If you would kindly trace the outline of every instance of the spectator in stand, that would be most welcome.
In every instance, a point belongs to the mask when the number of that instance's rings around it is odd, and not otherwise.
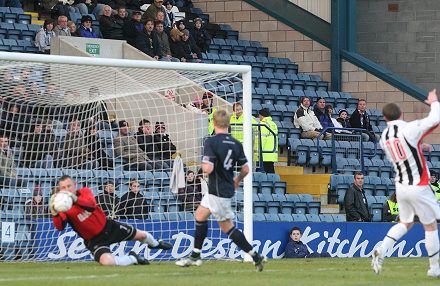
[[[79,120],[74,119],[70,124],[69,130],[65,137],[63,147],[64,153],[63,160],[64,160],[63,167],[70,168],[89,169],[93,167],[90,161],[88,161],[90,153],[87,147],[86,141],[84,136],[81,130],[81,125]]]
[[[169,134],[166,133],[166,128],[164,122],[156,122],[155,127],[154,141],[155,145],[155,149],[157,150],[155,159],[162,161],[164,164],[163,168],[172,166],[171,158],[174,153],[176,153],[176,147],[171,140]]]
[[[103,38],[108,39],[124,40],[123,32],[121,23],[117,21],[116,20],[112,15],[112,9],[109,5],[105,5],[103,9],[103,15],[101,16],[99,20],[101,33],[102,33]]]
[[[130,136],[128,122],[124,120],[119,121],[119,136],[114,139],[114,148],[115,156],[121,158],[125,160],[123,168],[126,170],[138,171],[149,170],[153,170],[152,165],[148,163],[148,158],[140,148],[138,147],[136,138],[134,136]]]
[[[25,107],[21,110],[20,105],[15,102],[4,102],[4,106],[8,109],[2,113],[0,124],[0,132],[5,135],[10,139],[11,143],[11,147],[15,147],[21,140],[23,135],[26,134],[29,130],[31,118],[26,112]]]
[[[83,15],[81,19],[81,25],[79,31],[79,33],[80,37],[89,38],[98,38],[96,34],[93,30],[92,25],[92,20],[91,16],[87,15]]]
[[[155,20],[155,33],[156,33],[162,57],[161,60],[164,61],[170,61],[177,62],[181,61],[177,58],[173,58],[170,47],[169,39],[168,35],[164,31],[164,25],[162,21]]]
[[[87,148],[90,151],[89,156],[89,160],[95,160],[98,164],[95,163],[94,165],[99,165],[99,169],[106,170],[113,169],[113,161],[109,159],[102,145],[100,140],[97,136],[97,131],[95,125],[91,125],[88,129],[85,135],[86,144]]]
[[[165,23],[165,19],[166,15],[166,13],[162,11],[158,11],[156,14],[155,21],[161,21],[159,22]],[[166,26],[165,25],[164,23],[164,29],[164,30],[167,35],[168,35],[171,29],[170,27]]]
[[[184,189],[179,189],[178,199],[182,204],[184,211],[192,211],[196,210],[200,203],[202,198],[201,187],[200,182],[197,180],[193,171],[189,170],[186,175],[186,185]]]
[[[120,202],[118,197],[115,192],[115,185],[113,181],[112,180],[108,180],[104,182],[103,187],[103,192],[99,193],[95,198],[95,199],[97,203],[102,209],[107,217],[111,218],[115,218],[116,217],[116,213]]]
[[[21,178],[17,176],[16,167],[14,160],[14,155],[9,146],[9,139],[5,135],[1,135],[0,138],[0,187],[4,187],[7,188],[11,187],[15,188],[16,187],[22,187],[26,185],[26,184]]]
[[[149,19],[155,20],[158,11],[162,11],[164,14],[165,16],[166,14],[167,16],[165,7],[163,5],[163,0],[153,0],[153,4],[149,6],[145,12],[142,16],[142,18],[143,22]],[[165,26],[167,26],[169,25],[169,21],[167,17],[165,17],[164,22]]]
[[[140,191],[140,183],[136,180],[131,180],[129,184],[129,191],[121,197],[119,207],[117,213],[120,218],[125,219],[139,219],[143,220],[148,218],[149,209],[148,208],[148,204],[145,198]]]
[[[116,115],[114,113],[110,113],[112,114],[109,114],[109,119],[111,131],[119,131],[119,124],[117,120],[116,119]]]
[[[175,16],[173,10],[172,12],[173,6],[173,1],[169,0],[165,0],[163,4],[165,6],[166,10],[166,16],[168,17],[169,21],[168,25],[167,27],[171,29],[174,25],[175,21]]]
[[[127,16],[127,12],[125,7],[123,6],[119,6],[117,10],[117,14],[113,16],[115,17],[114,18],[118,24],[119,26],[120,24],[121,28],[124,26],[125,22],[129,20]]]
[[[314,139],[318,137],[323,130],[321,125],[310,105],[311,103],[310,98],[306,96],[301,98],[300,105],[296,111],[294,117],[293,122],[296,128],[301,128],[301,138],[305,138]],[[331,134],[326,132],[319,138],[321,139],[328,140],[332,138]]]
[[[71,36],[71,34],[69,29],[67,25],[68,21],[68,18],[65,16],[59,16],[58,19],[58,23],[53,30],[56,36]]]
[[[384,204],[383,211],[383,221],[388,222],[395,222],[399,221],[399,209],[396,197],[396,192],[394,192],[390,197]]]
[[[124,23],[123,30],[123,35],[127,41],[127,43],[133,46],[137,45],[136,44],[136,39],[139,33],[144,29],[144,25],[141,21],[141,17],[142,15],[140,11],[134,11],[132,14],[132,18]]]
[[[173,28],[170,32],[170,47],[171,53],[173,57],[178,59],[181,61],[185,61],[185,53],[183,48],[183,44],[181,40],[181,38],[183,35],[183,33],[179,31],[180,30]]]
[[[327,257],[331,257],[329,253],[325,252],[321,253],[314,252],[316,253],[310,253],[306,245],[301,241],[302,233],[300,228],[298,227],[293,227],[290,232],[289,235],[289,241],[287,245],[286,245],[284,258],[312,258]]]
[[[28,134],[23,137],[22,142],[22,157],[24,166],[30,168],[54,168],[54,163],[57,144],[56,138],[51,134],[47,134],[44,129],[45,127],[42,122],[37,121],[34,126],[33,130]]]
[[[356,222],[368,222],[371,220],[369,211],[368,202],[366,198],[365,193],[363,189],[364,180],[364,176],[362,172],[357,171],[354,175],[354,182],[346,192],[344,198],[344,202],[346,214],[346,220]]]
[[[359,99],[357,109],[354,111],[349,120],[350,122],[350,126],[353,128],[357,128],[366,130],[367,131],[362,133],[363,142],[364,141],[368,141],[376,142],[377,140],[376,136],[375,135],[372,130],[372,126],[371,126],[369,117],[366,111],[366,101],[363,99]]]
[[[33,191],[33,195],[32,198],[25,202],[25,214],[27,218],[33,220],[31,219],[45,218],[49,217],[49,212],[48,207],[44,202],[43,197],[40,186],[36,185]]]
[[[261,143],[262,141],[261,151],[266,151],[262,155],[264,170],[267,173],[275,173],[274,164],[276,162],[278,162],[278,129],[277,125],[273,121],[268,108],[264,108],[259,111],[259,115],[260,123],[265,125],[265,127],[261,127]],[[270,133],[269,129],[272,131]]]
[[[343,128],[351,128],[347,110],[343,109],[342,108],[339,112],[337,120]]]
[[[213,93],[209,91],[208,91],[203,94],[202,100],[202,104],[201,108],[203,112],[205,112],[208,116],[208,135],[213,135],[214,133],[213,115],[217,110],[213,105],[212,99],[213,95]]]
[[[334,127],[339,128],[344,128],[338,121],[338,120],[332,117],[333,115],[333,106],[330,104],[329,104],[325,106],[325,113],[327,117],[331,120]],[[351,134],[351,131],[339,129],[335,130],[336,133],[340,133]]]
[[[50,54],[51,40],[56,36],[54,32],[53,31],[54,24],[52,19],[46,19],[44,22],[43,26],[37,33],[35,39],[35,44],[41,53],[48,54]]]
[[[181,20],[177,21],[175,26],[178,30],[182,32],[182,31],[186,29],[185,20]]]
[[[20,0],[0,0],[0,7],[7,7],[22,8],[22,6]]]
[[[198,18],[194,19],[194,27],[191,31],[191,36],[194,40],[201,52],[206,53],[209,51],[209,47],[211,39],[209,33],[208,33],[203,25],[203,22],[201,18]]]
[[[144,28],[138,35],[136,39],[136,48],[143,52],[149,56],[156,60],[160,59],[162,55],[161,54],[159,43],[156,33],[153,31],[154,27],[154,20],[146,20]]]
[[[324,98],[323,97],[319,97],[315,105],[314,110],[315,115],[318,119],[322,127],[322,129],[325,129],[329,127],[334,127],[332,122],[331,119],[331,115],[330,118],[326,112],[325,113],[325,108],[326,102]]]
[[[435,172],[431,172],[430,183],[431,187],[435,194],[438,200],[439,204],[440,204],[440,185],[437,178],[438,176],[439,175]]]
[[[68,21],[67,25],[69,29],[71,36],[75,37],[79,37],[79,31],[77,29],[76,24],[72,21]]]
[[[140,148],[144,151],[147,156],[153,160],[155,160],[156,153],[158,152],[154,143],[154,136],[150,121],[146,119],[142,119],[139,123],[139,126],[137,136],[137,141],[139,145]]]
[[[198,63],[202,62],[202,55],[200,50],[197,46],[194,40],[190,36],[190,32],[186,29],[182,31],[183,34],[181,38],[182,45],[184,53],[184,60],[180,61],[187,62],[194,62]]]

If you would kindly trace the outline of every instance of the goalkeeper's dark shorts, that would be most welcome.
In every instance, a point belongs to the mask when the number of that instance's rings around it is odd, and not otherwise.
[[[91,253],[94,257],[95,261],[99,262],[101,256],[106,253],[111,253],[110,246],[111,244],[116,243],[123,241],[132,240],[136,234],[136,230],[133,226],[112,220],[113,219],[107,219],[106,225],[101,233],[92,239],[85,242],[86,247]]]

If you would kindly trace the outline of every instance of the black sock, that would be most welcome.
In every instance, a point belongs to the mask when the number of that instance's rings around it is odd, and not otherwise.
[[[228,237],[238,246],[245,252],[248,253],[253,249],[252,247],[246,239],[243,233],[238,229],[234,227],[232,229],[227,232]]]
[[[196,227],[194,243],[194,248],[199,250],[201,251],[203,244],[205,238],[206,238],[208,230],[208,222],[206,221],[202,222],[196,221]],[[194,252],[194,250],[191,256],[196,257],[200,256],[200,252]]]

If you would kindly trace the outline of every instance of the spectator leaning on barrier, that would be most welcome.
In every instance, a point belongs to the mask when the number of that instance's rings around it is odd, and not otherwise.
[[[301,128],[301,138],[306,138],[313,139],[317,138],[322,131],[322,127],[319,121],[311,107],[311,102],[309,97],[305,96],[301,98],[301,104],[296,111],[294,115],[293,122],[296,128]],[[321,135],[320,139],[328,140],[331,139],[332,135],[326,132],[325,134]]]
[[[354,175],[354,182],[346,192],[344,198],[344,202],[346,214],[346,221],[363,222],[370,222],[370,217],[368,203],[363,188],[364,180],[364,176],[361,172],[357,171]]]
[[[104,190],[95,197],[97,203],[102,209],[107,217],[114,218],[118,207],[119,205],[119,197],[116,195],[115,190],[115,186],[114,181],[110,180],[108,180],[103,183]]]
[[[320,97],[315,105],[314,110],[315,115],[318,119],[322,127],[322,129],[325,129],[329,127],[334,127],[331,117],[329,117],[325,110],[326,103],[325,98],[321,97]]]
[[[398,221],[399,210],[397,201],[396,196],[396,192],[394,192],[390,197],[384,204],[383,211],[383,221],[390,222],[394,222]]]
[[[124,23],[123,30],[123,35],[126,39],[128,44],[135,46],[136,44],[136,39],[139,33],[144,29],[144,25],[141,21],[141,15],[142,15],[140,11],[134,11],[132,14],[132,18]]]
[[[362,133],[362,137],[364,141],[368,141],[368,140],[373,142],[377,141],[376,135],[372,132],[372,128],[369,117],[366,111],[366,101],[363,99],[359,99],[357,109],[354,111],[349,120],[350,121],[350,125],[353,129],[354,128],[364,129],[366,133]]]
[[[278,162],[278,129],[277,125],[273,122],[269,109],[264,108],[259,111],[260,124],[261,124],[266,126],[261,126],[261,151],[266,153],[262,153],[263,164],[264,166],[264,171],[267,173],[275,173],[274,164],[276,162]]]
[[[327,257],[331,257],[329,253],[325,252],[321,253],[314,252],[316,253],[310,253],[306,245],[301,241],[302,233],[301,229],[298,227],[293,227],[289,233],[289,242],[286,244],[284,258],[310,258]]]
[[[71,33],[69,27],[67,26],[68,20],[69,19],[65,16],[59,16],[58,19],[58,24],[53,30],[56,36],[71,36]]]
[[[439,203],[440,203],[440,185],[438,181],[438,174],[434,172],[431,172],[431,174],[430,183],[431,187],[435,193]]]
[[[79,31],[79,33],[80,37],[89,38],[97,38],[97,36],[95,32],[93,31],[92,26],[92,20],[91,16],[87,15],[83,15],[81,19],[81,25]]]
[[[146,20],[144,28],[138,35],[136,39],[136,48],[143,52],[154,59],[158,61],[161,57],[161,52],[159,42],[156,33],[152,30],[154,30],[154,20]]]
[[[37,33],[35,39],[35,44],[41,53],[50,54],[51,43],[52,39],[56,36],[54,32],[53,31],[54,24],[52,19],[46,19],[44,22],[43,26]]]

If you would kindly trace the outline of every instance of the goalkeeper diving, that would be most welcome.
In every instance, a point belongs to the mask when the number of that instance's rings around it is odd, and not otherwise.
[[[111,244],[123,241],[136,240],[147,244],[150,249],[158,249],[169,250],[173,246],[168,242],[157,240],[148,232],[139,230],[130,225],[115,221],[106,217],[103,210],[97,205],[91,189],[86,187],[77,190],[75,181],[69,176],[62,176],[58,183],[58,187],[56,192],[62,192],[71,197],[73,204],[71,208],[64,212],[57,212],[54,207],[54,202],[55,194],[52,195],[49,205],[55,227],[60,231],[64,229],[67,223],[82,237],[87,248],[92,254],[96,261],[105,266],[124,266],[134,264],[144,265],[149,264],[148,260],[140,256],[131,250],[128,255],[120,256],[114,256],[109,248]]]

